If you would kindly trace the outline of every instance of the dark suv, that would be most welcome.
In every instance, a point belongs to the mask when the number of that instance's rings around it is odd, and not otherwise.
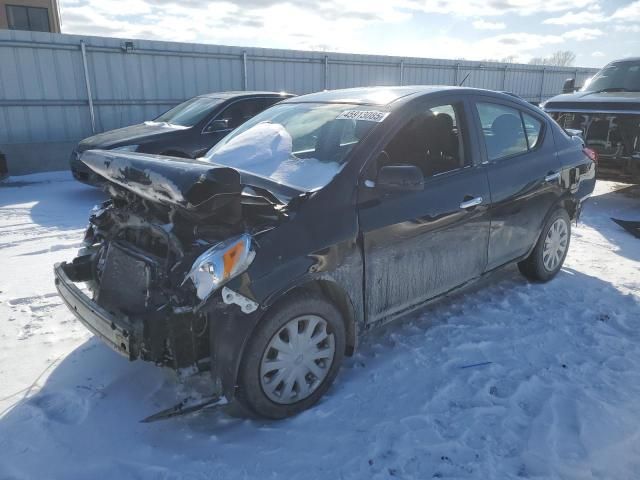
[[[285,93],[267,92],[232,92],[218,92],[195,97],[180,104],[151,121],[114,130],[92,136],[81,141],[71,154],[70,165],[74,177],[82,182],[94,185],[103,183],[103,179],[79,161],[81,153],[90,149],[99,149],[146,153],[185,158],[196,158],[204,154],[228,133],[258,113],[278,102],[293,95]]]
[[[596,184],[593,153],[584,147],[580,138],[569,136],[540,109],[510,95],[468,88],[408,86],[327,91],[285,100],[244,123],[197,162],[117,151],[85,151],[80,160],[107,180],[111,199],[93,211],[80,255],[71,262],[55,265],[55,280],[59,293],[75,316],[113,348],[132,360],[141,359],[182,371],[210,371],[214,392],[241,403],[253,413],[277,419],[313,406],[334,380],[344,355],[352,355],[360,333],[412,311],[504,265],[517,262],[523,274],[534,281],[548,281],[560,271],[569,247],[571,225]],[[91,298],[78,288],[75,282],[88,282]]]
[[[598,165],[599,174],[620,177],[627,177],[640,184],[640,58],[630,58],[612,62],[599,71],[580,91],[573,92],[573,79],[568,79],[563,90],[567,93],[549,99],[542,106],[564,129],[580,131],[588,147],[597,152],[599,156]]]

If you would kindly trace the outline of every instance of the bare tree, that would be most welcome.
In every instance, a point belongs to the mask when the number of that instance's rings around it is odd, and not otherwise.
[[[576,54],[571,51],[567,50],[565,51],[557,51],[552,54],[549,58],[550,62],[549,65],[560,66],[572,66],[576,58]]]
[[[574,61],[575,61],[576,55],[574,52],[568,50],[564,51],[557,51],[553,53],[548,57],[535,57],[530,60],[529,64],[541,65],[558,66],[572,66]]]

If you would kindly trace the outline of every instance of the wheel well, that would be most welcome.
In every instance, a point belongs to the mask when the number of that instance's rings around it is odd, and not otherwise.
[[[346,338],[346,345],[345,356],[352,356],[355,350],[357,342],[357,328],[353,306],[348,296],[345,291],[332,281],[319,279],[311,281],[295,287],[287,292],[285,296],[300,290],[317,293],[325,297],[335,306],[339,309],[345,324]]]
[[[578,202],[574,199],[570,197],[561,200],[558,205],[566,210],[571,220],[575,220],[578,212]]]

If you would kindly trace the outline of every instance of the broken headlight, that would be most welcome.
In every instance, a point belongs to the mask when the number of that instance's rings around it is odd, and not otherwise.
[[[185,278],[185,283],[189,278],[196,288],[196,294],[199,299],[204,300],[213,292],[233,278],[245,271],[251,263],[256,254],[252,249],[251,235],[243,234],[222,242],[209,249],[197,258]]]

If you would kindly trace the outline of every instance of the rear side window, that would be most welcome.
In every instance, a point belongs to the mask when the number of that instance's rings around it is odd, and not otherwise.
[[[496,160],[505,157],[527,152],[528,151],[527,140],[521,117],[519,110],[501,105],[488,103],[478,103],[477,108],[480,119],[488,156],[490,160]]]

